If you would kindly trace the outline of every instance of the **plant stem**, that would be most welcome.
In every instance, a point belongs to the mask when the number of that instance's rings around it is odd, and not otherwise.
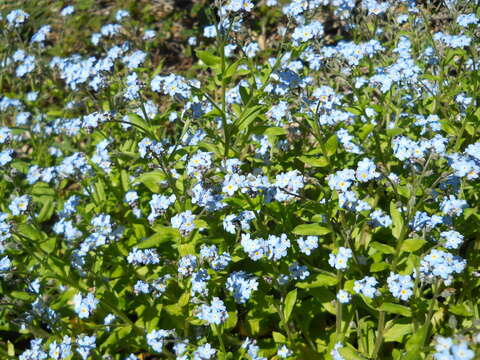
[[[440,280],[439,279],[436,283],[435,289],[434,290],[434,294],[430,304],[427,316],[423,327],[424,329],[422,340],[422,349],[425,345],[425,343],[428,337],[429,330],[431,322],[431,319],[433,315],[434,306],[439,295],[440,290],[441,286]]]
[[[225,53],[225,41],[223,35],[219,33],[219,43],[221,59],[221,107],[222,113],[221,113],[223,132],[224,130],[224,158],[227,159],[229,150],[229,134],[226,113],[225,114],[226,108],[226,89],[225,72],[226,68]],[[228,34],[224,35],[228,37]]]
[[[342,331],[342,304],[337,298],[336,303],[336,342],[337,342],[341,341],[343,336]],[[339,269],[337,272],[337,294],[340,289],[341,289],[342,285],[342,278],[343,274]]]
[[[223,355],[224,360],[225,359],[227,354],[223,340],[222,336],[221,327],[222,326],[217,326],[216,324],[212,324],[212,328],[213,327],[220,345],[220,349]]]
[[[377,335],[376,339],[375,346],[372,356],[373,359],[377,359],[383,340],[383,336],[385,323],[385,314],[384,310],[379,312],[379,317],[377,329]]]

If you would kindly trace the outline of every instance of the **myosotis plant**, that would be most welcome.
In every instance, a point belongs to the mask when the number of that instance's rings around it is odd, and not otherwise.
[[[480,172],[478,42],[479,7],[473,2],[458,0],[432,3],[411,1],[239,0],[185,2],[185,8],[165,9],[156,2],[121,0],[104,5],[88,0],[68,4],[40,0],[0,4],[1,39],[0,78],[0,262],[0,357],[26,359],[233,359],[431,359],[468,360],[480,357],[478,198]]]

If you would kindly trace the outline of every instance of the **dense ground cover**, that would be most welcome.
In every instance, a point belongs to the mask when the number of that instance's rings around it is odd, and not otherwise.
[[[479,5],[472,1],[413,1],[340,0],[112,1],[80,0],[76,1],[11,1],[0,4],[0,281],[0,358],[39,359],[346,359],[476,359],[480,357],[479,187],[480,157],[479,124]]]

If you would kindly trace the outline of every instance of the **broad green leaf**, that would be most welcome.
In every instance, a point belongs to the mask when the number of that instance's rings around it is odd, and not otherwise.
[[[212,67],[216,66],[221,64],[221,57],[214,55],[207,51],[200,50],[196,50],[195,52],[198,58],[206,65]]]
[[[337,277],[334,275],[319,274],[314,277],[310,277],[307,281],[298,282],[296,283],[296,287],[300,288],[307,289],[325,286],[333,286],[337,284],[338,282]]]
[[[282,334],[278,332],[274,331],[272,332],[272,336],[275,342],[278,343],[283,344],[287,342],[287,341],[286,337]]]
[[[395,253],[395,249],[392,246],[384,244],[377,242],[370,242],[370,246],[378,251],[379,251],[385,254],[393,254]]]
[[[403,243],[401,247],[401,251],[406,252],[414,252],[418,250],[423,247],[423,245],[427,243],[427,241],[421,238],[413,238],[411,239],[406,239]]]
[[[149,190],[155,193],[159,193],[160,191],[160,183],[164,181],[165,180],[165,176],[162,171],[155,170],[153,171],[144,173],[139,176],[136,180],[141,183],[145,185]]]
[[[37,221],[40,223],[49,220],[53,214],[53,213],[55,209],[55,205],[54,198],[52,197],[42,197],[40,201],[42,203],[42,207],[37,217]]]
[[[126,192],[129,190],[130,190],[130,185],[129,187],[130,181],[129,176],[126,170],[124,169],[122,169],[120,173],[120,178],[123,191]]]
[[[239,118],[235,124],[240,131],[241,131],[247,128],[249,124],[250,124],[258,117],[259,117],[262,112],[264,112],[264,108],[263,105],[258,105],[253,107],[248,111],[240,118]]]
[[[327,234],[331,232],[332,231],[328,228],[318,223],[313,223],[311,224],[302,224],[295,227],[292,231],[294,234],[299,235],[318,235],[318,236]]]
[[[328,166],[329,163],[327,159],[323,157],[318,158],[303,156],[299,156],[298,159],[304,163],[311,166],[316,167],[323,167]]]
[[[104,184],[103,181],[96,181],[94,185],[94,196],[98,199],[97,203],[102,204],[106,201],[106,197]]]
[[[22,300],[29,301],[31,301],[36,297],[32,294],[30,294],[26,292],[20,291],[13,291],[9,294],[14,298],[16,298]]]
[[[8,356],[13,357],[15,356],[15,351],[14,344],[9,340],[8,339],[7,346],[7,352]]]
[[[152,132],[150,126],[146,120],[142,117],[135,113],[130,113],[128,116],[129,122],[135,125],[135,129],[142,132],[147,136],[151,137],[152,136]]]
[[[406,359],[409,360],[418,360],[418,354],[422,348],[423,346],[423,339],[427,329],[424,325],[421,328],[414,332],[412,336],[407,341],[405,346],[407,350],[408,351],[406,355],[402,357],[402,360]]]
[[[338,142],[337,135],[334,134],[333,136],[332,134],[325,144],[326,152],[326,156],[330,157],[331,156],[336,152],[338,146]]]
[[[281,127],[269,127],[264,131],[264,135],[269,136],[278,136],[285,135],[288,133],[287,130]]]
[[[402,323],[394,324],[392,325],[389,321],[386,325],[387,330],[385,331],[384,336],[384,341],[387,342],[403,342],[404,337],[409,334],[413,332],[413,324],[409,323],[401,324]]]
[[[403,129],[399,128],[393,128],[391,129],[387,129],[386,133],[388,137],[393,137],[403,133],[404,131]]]
[[[409,307],[398,304],[392,303],[384,303],[380,306],[379,311],[384,311],[388,313],[399,315],[401,315],[405,317],[411,317],[412,315],[411,310]]]
[[[229,311],[228,313],[228,317],[224,324],[223,325],[224,329],[234,329],[237,324],[238,319],[237,310],[233,311]]]
[[[243,86],[239,86],[239,91],[241,99],[244,104],[247,104],[252,94],[251,94],[247,88]]]
[[[112,331],[112,332],[108,337],[108,338],[103,341],[100,346],[101,349],[107,349],[113,345],[113,344],[117,344],[127,337],[127,336],[131,334],[133,330],[131,326],[123,326],[119,327],[115,327]]]
[[[243,75],[245,72],[243,70],[239,71],[237,71],[238,66],[246,60],[244,58],[240,58],[240,59],[229,65],[225,71],[224,78],[227,79],[235,75]]]
[[[46,196],[48,197],[52,197],[56,196],[56,194],[55,190],[51,188],[48,184],[42,182],[38,182],[33,186],[31,191],[30,194],[34,197],[42,197]]]
[[[370,133],[375,127],[376,126],[370,123],[368,124],[366,124],[361,128],[359,133],[358,136],[360,140],[364,140]]]
[[[180,256],[182,257],[188,255],[195,254],[195,249],[194,242],[189,242],[191,243],[181,244],[179,245],[178,250]]]
[[[346,360],[367,360],[367,358],[363,356],[355,350],[350,347],[343,346],[338,350],[340,354]]]
[[[463,303],[459,303],[461,304],[450,305],[448,309],[449,312],[454,314],[457,315],[462,316],[469,317],[473,316],[473,311],[468,306]]]
[[[403,219],[400,212],[399,211],[395,202],[393,200],[390,204],[390,215],[392,219],[393,226],[392,233],[395,238],[399,240],[401,233],[403,226]]]
[[[51,237],[48,239],[40,243],[40,248],[46,252],[50,254],[51,253],[54,251],[56,244],[56,239],[55,237]]]
[[[27,224],[22,224],[18,225],[18,232],[22,235],[26,237],[31,240],[38,240],[43,238],[42,233],[39,232],[33,225]]]
[[[385,263],[386,262],[383,262],[379,263],[373,263],[370,267],[370,272],[378,272],[383,271],[389,268],[389,264]]]
[[[287,322],[289,319],[294,307],[297,297],[297,289],[293,289],[295,290],[290,291],[285,298],[285,299],[284,310],[283,308],[285,322]]]
[[[159,230],[148,238],[142,241],[136,245],[137,248],[142,249],[156,247],[163,243],[171,241],[176,242],[180,237],[178,230],[168,227],[164,227],[160,229],[157,227]]]

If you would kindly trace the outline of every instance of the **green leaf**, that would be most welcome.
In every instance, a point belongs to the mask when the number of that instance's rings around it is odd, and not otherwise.
[[[275,343],[279,344],[277,343],[283,344],[287,342],[287,341],[286,337],[282,334],[278,332],[273,331],[272,334],[272,336],[275,342]]]
[[[294,289],[288,293],[285,299],[284,310],[283,308],[284,318],[284,319],[286,323],[289,319],[294,307],[297,297],[297,289]]]
[[[328,160],[324,157],[318,158],[303,156],[299,156],[298,159],[304,163],[311,166],[316,167],[324,167],[328,165],[329,164]]]
[[[190,242],[185,244],[180,244],[178,247],[178,251],[180,256],[182,257],[188,255],[195,254],[195,247],[194,242]]]
[[[390,204],[390,215],[392,219],[393,226],[392,233],[395,238],[399,240],[401,233],[403,226],[403,219],[398,209],[396,204],[393,200]]]
[[[311,278],[307,281],[298,282],[296,283],[296,287],[304,289],[316,288],[317,287],[332,286],[336,285],[338,282],[337,278],[335,275],[317,274],[313,279]]]
[[[299,235],[318,235],[318,236],[327,234],[331,232],[330,228],[325,227],[318,223],[313,223],[311,224],[302,224],[295,227],[292,231],[294,234]]]
[[[386,263],[384,262],[380,262],[382,263],[373,263],[370,267],[370,272],[378,272],[383,271],[389,268],[389,265]]]
[[[129,175],[125,169],[122,169],[120,173],[120,178],[122,187],[124,192],[127,192],[130,188],[129,183],[130,185],[130,182]]]
[[[207,51],[200,50],[196,50],[195,52],[198,58],[206,65],[210,67],[213,67],[217,65],[221,64],[221,58],[218,56],[216,56]]]
[[[330,136],[330,137],[325,144],[326,151],[326,155],[329,157],[333,155],[336,151],[338,146],[338,142],[337,135],[333,134],[335,135]]]
[[[31,191],[30,194],[34,197],[55,197],[56,193],[54,189],[50,188],[48,184],[42,182],[38,182],[33,186]]]
[[[368,124],[366,124],[361,128],[359,133],[358,136],[360,140],[364,140],[368,135],[375,127],[376,126],[370,123]]]
[[[264,135],[269,136],[278,136],[285,135],[288,133],[287,130],[281,127],[269,127],[264,131]]]
[[[16,298],[22,300],[29,301],[31,301],[36,297],[32,294],[30,294],[26,292],[20,291],[13,291],[9,294],[14,298]]]
[[[8,340],[7,345],[7,352],[8,356],[13,357],[15,356],[15,352],[14,345],[10,340]]]
[[[158,170],[154,170],[156,171],[147,172],[140,175],[136,180],[141,183],[145,185],[149,190],[155,193],[159,193],[160,191],[160,183],[165,180],[165,176],[164,176],[163,172],[162,172]]]
[[[224,78],[227,79],[235,75],[235,74],[240,75],[237,69],[238,66],[246,60],[244,58],[240,58],[240,59],[233,63],[229,65],[225,71]]]
[[[171,241],[174,242],[179,239],[179,235],[178,230],[168,227],[164,227],[160,230],[157,230],[157,232],[148,238],[142,241],[136,245],[137,248],[142,249],[156,247],[163,243]]]
[[[460,304],[450,305],[448,309],[450,313],[461,316],[469,317],[473,316],[473,311],[463,303]]]
[[[404,130],[400,128],[394,128],[390,129],[387,129],[386,133],[388,137],[393,137],[403,133]]]
[[[41,223],[50,219],[55,209],[55,203],[53,198],[51,197],[42,197],[40,201],[42,203],[42,207],[37,217],[37,221]]]
[[[224,324],[223,325],[224,329],[232,329],[236,326],[238,321],[238,317],[237,310],[233,311],[229,311],[228,313],[228,317]]]
[[[421,328],[414,332],[412,336],[410,337],[405,346],[408,352],[407,353],[403,358],[402,356],[402,360],[406,359],[409,360],[417,360],[418,358],[418,354],[423,346],[423,339],[427,329],[424,325]]]
[[[22,235],[26,237],[31,240],[39,240],[43,237],[41,233],[33,226],[29,224],[21,224],[19,225],[18,226],[18,232]]]
[[[395,253],[395,249],[392,246],[384,244],[377,242],[371,242],[369,245],[376,250],[381,252],[385,254],[393,254]]]
[[[413,326],[411,323],[399,324],[401,323],[392,325],[389,323],[386,324],[387,329],[385,333],[384,334],[384,338],[385,342],[398,342],[402,343],[405,336],[413,332]]]
[[[242,86],[239,86],[239,90],[240,96],[242,100],[243,103],[245,104],[249,101],[251,94],[248,89]]]
[[[56,246],[56,238],[52,237],[41,243],[40,244],[40,248],[49,254],[53,252]]]
[[[117,344],[121,342],[124,338],[131,334],[133,329],[132,326],[122,326],[120,327],[115,327],[112,332],[108,337],[106,340],[104,340],[100,346],[101,349],[107,349],[113,345],[113,344]]]
[[[412,315],[411,310],[409,307],[398,304],[392,303],[384,303],[380,306],[379,311],[384,311],[388,313],[401,315],[405,317],[411,317]]]
[[[94,195],[98,200],[97,202],[100,204],[104,203],[106,200],[106,196],[105,192],[104,183],[101,181],[97,181],[94,185]]]
[[[128,116],[129,122],[135,125],[135,129],[141,131],[146,135],[150,137],[152,136],[152,134],[150,126],[147,121],[142,118],[142,117],[135,113],[130,113]]]
[[[344,347],[346,346],[342,347],[338,350],[340,354],[346,360],[365,360],[367,359],[355,350],[349,347]]]
[[[250,109],[240,118],[239,118],[235,124],[240,131],[241,131],[247,128],[264,110],[264,109],[263,105],[256,105]]]
[[[406,239],[403,243],[401,249],[401,251],[406,252],[414,252],[418,250],[423,247],[423,245],[427,243],[427,241],[421,238],[413,238],[411,239]]]

